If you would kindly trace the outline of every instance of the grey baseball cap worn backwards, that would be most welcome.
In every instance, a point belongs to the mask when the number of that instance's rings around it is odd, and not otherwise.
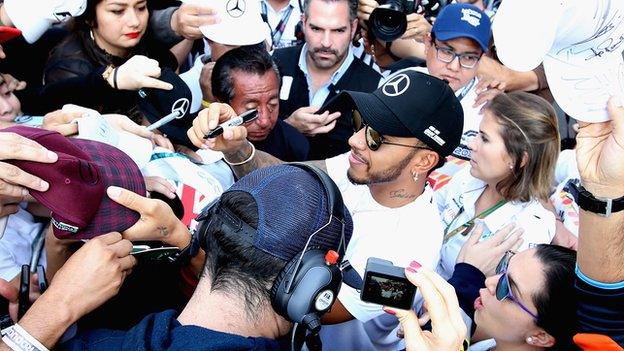
[[[449,156],[460,143],[464,122],[464,118],[462,106],[452,90],[445,81],[409,68],[397,72],[388,78],[384,84],[372,93],[366,93],[350,91],[343,91],[328,108],[329,110],[350,108],[358,110],[366,124],[370,125],[373,129],[383,135],[401,137],[414,137],[418,139],[443,157]]]

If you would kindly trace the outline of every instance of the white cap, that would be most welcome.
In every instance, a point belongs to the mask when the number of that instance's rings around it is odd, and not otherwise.
[[[624,95],[624,0],[505,0],[501,4],[494,18],[493,33],[498,56],[505,65],[514,70],[523,71],[533,70],[543,62],[549,87],[557,103],[569,115],[577,120],[589,122],[599,122],[608,120],[606,108],[608,98],[612,95]]]
[[[236,46],[259,44],[269,37],[270,30],[268,26],[262,19],[259,0],[215,0],[207,4],[215,9],[221,21],[212,25],[201,26],[200,29],[204,36],[215,42],[226,45],[238,45]]]
[[[68,18],[81,15],[86,8],[86,4],[87,0],[5,0],[4,5],[8,16],[16,27],[21,30],[23,36],[27,42],[32,43],[38,40],[43,34],[53,23],[57,23],[63,21]]]

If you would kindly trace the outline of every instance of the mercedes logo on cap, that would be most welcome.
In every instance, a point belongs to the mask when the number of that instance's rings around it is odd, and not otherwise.
[[[180,117],[184,115],[188,111],[190,104],[189,100],[186,98],[181,98],[177,100],[176,100],[172,106],[171,111],[174,112],[180,111],[179,112]]]
[[[406,74],[398,74],[385,83],[382,88],[382,92],[389,97],[393,97],[398,96],[404,93],[409,87],[410,83],[410,77]]]
[[[241,16],[245,13],[246,5],[246,4],[245,0],[229,0],[226,5],[226,10],[231,17],[236,18],[240,17]]]

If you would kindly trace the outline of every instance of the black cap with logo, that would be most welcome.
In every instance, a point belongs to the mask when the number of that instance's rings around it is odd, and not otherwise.
[[[332,106],[340,106],[340,111],[345,109],[345,102],[358,110],[365,122],[382,135],[402,137],[415,137],[437,152],[443,157],[450,155],[460,143],[464,122],[463,108],[447,82],[409,68],[397,72],[388,78],[384,84],[372,93],[366,93],[350,91],[343,91]],[[328,110],[334,110],[329,105]]]

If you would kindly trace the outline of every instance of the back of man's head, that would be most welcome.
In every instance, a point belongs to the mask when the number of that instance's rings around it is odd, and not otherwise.
[[[268,72],[273,71],[276,75],[279,82],[279,72],[275,63],[263,44],[256,44],[258,45],[243,46],[233,49],[222,55],[216,62],[212,71],[211,82],[212,95],[219,101],[225,103],[230,103],[234,96],[234,80],[232,72],[237,71],[252,75],[257,75],[261,76]]]
[[[206,254],[206,261],[203,279],[209,279],[211,291],[219,291],[236,295],[244,299],[246,312],[250,319],[260,318],[259,313],[271,305],[270,294],[271,288],[278,274],[288,261],[299,255],[310,238],[309,247],[338,251],[339,247],[345,248],[352,234],[352,222],[348,211],[341,202],[338,210],[344,222],[344,239],[342,235],[343,225],[335,218],[325,227],[330,218],[329,194],[321,182],[309,171],[290,165],[281,165],[257,170],[242,178],[220,197],[219,201],[210,209],[208,218],[197,226],[201,236],[205,238],[203,244]],[[312,233],[322,229],[310,239]]]

